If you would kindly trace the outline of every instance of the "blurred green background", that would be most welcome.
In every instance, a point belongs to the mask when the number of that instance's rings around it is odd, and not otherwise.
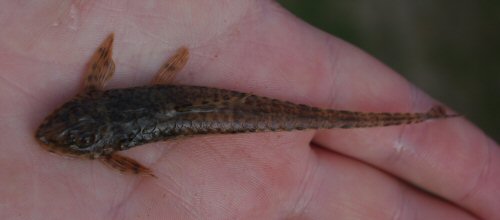
[[[356,45],[379,59],[435,98],[445,103],[472,121],[498,142],[500,142],[500,1],[476,0],[477,1],[395,0],[378,1],[368,0],[346,0],[342,1],[324,0],[307,1],[301,0],[278,0],[282,5],[300,18],[321,29]]]

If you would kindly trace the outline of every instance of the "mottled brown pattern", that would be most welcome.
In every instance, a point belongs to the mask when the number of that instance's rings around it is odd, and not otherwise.
[[[425,113],[367,113],[321,109],[263,97],[233,91],[203,87],[164,85],[149,86],[101,91],[93,91],[82,94],[64,105],[46,119],[37,132],[36,137],[43,143],[47,145],[59,146],[64,152],[79,155],[89,155],[94,158],[115,151],[125,150],[138,145],[158,141],[166,140],[180,136],[189,136],[203,134],[214,134],[237,133],[265,131],[286,131],[307,129],[332,128],[347,128],[385,126],[414,123],[433,118],[443,118],[448,117],[440,107]]]
[[[308,129],[347,128],[384,126],[415,123],[430,119],[452,117],[456,115],[447,115],[442,107],[436,107],[425,113],[367,113],[322,109],[239,92],[206,87],[171,85],[175,75],[186,63],[189,56],[188,48],[182,47],[162,67],[153,81],[155,85],[120,89],[104,90],[104,86],[114,73],[114,63],[112,59],[112,51],[113,35],[111,34],[95,52],[89,64],[84,82],[84,90],[74,98],[60,107],[47,117],[36,132],[36,138],[41,145],[51,152],[77,157],[98,159],[107,165],[123,172],[148,174],[154,176],[151,170],[132,159],[118,154],[117,152],[147,143],[172,139],[178,137],[208,134],[221,134],[272,131],[286,131]]]

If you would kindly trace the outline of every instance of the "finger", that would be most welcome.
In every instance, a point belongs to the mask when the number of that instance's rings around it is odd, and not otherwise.
[[[308,219],[352,219],[477,219],[465,211],[446,202],[405,184],[389,175],[361,162],[354,160],[316,148],[314,150],[318,160],[308,186],[297,203],[295,216]]]
[[[386,131],[361,131],[357,132],[343,131],[326,131],[317,135],[314,141],[336,151],[365,161],[393,174],[422,188],[468,209],[484,218],[490,218],[499,214],[496,208],[499,204],[498,197],[499,193],[498,188],[500,182],[498,169],[494,168],[500,166],[500,155],[497,147],[472,126],[468,126],[465,122],[443,122],[430,123],[413,127],[397,128]],[[348,141],[355,138],[360,141]]]

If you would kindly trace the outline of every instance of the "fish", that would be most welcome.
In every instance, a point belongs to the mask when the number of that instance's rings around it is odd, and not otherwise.
[[[119,152],[144,144],[200,135],[245,133],[256,132],[287,131],[310,129],[354,128],[377,127],[417,123],[433,119],[441,119],[460,116],[456,114],[447,114],[443,106],[437,105],[426,112],[414,113],[362,112],[320,108],[241,92],[200,86],[180,85],[173,84],[176,75],[183,69],[189,58],[189,51],[187,47],[180,47],[160,69],[150,85],[126,88],[106,89],[105,85],[114,75],[115,66],[112,56],[112,47],[115,34],[110,34],[97,49],[90,60],[85,74],[82,91],[54,111],[45,118],[35,133],[36,140],[45,149],[56,154],[87,159],[95,159],[123,173],[148,175],[156,178],[153,171],[132,158],[121,155]]]

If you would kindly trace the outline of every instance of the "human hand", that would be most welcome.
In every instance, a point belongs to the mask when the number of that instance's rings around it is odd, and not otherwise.
[[[70,159],[47,153],[37,144],[33,136],[36,128],[45,116],[80,90],[85,64],[101,41],[111,32],[115,32],[114,56],[117,71],[109,86],[117,88],[148,84],[159,66],[179,47],[185,45],[191,49],[191,58],[186,67],[177,77],[176,83],[229,89],[321,107],[365,111],[422,112],[436,103],[388,68],[363,52],[298,20],[272,1],[235,1],[225,2],[213,0],[200,2],[184,1],[123,2],[93,1],[82,3],[48,1],[40,5],[23,5],[8,1],[0,3],[2,31],[0,35],[0,114],[1,126],[0,183],[0,219],[24,218],[57,219],[123,219],[127,218],[218,219],[332,219],[491,219],[499,215],[500,153],[497,145],[463,118],[433,121],[414,125],[378,128],[222,135],[195,137],[142,146],[123,153],[152,168],[158,178],[119,174],[96,161]]]

